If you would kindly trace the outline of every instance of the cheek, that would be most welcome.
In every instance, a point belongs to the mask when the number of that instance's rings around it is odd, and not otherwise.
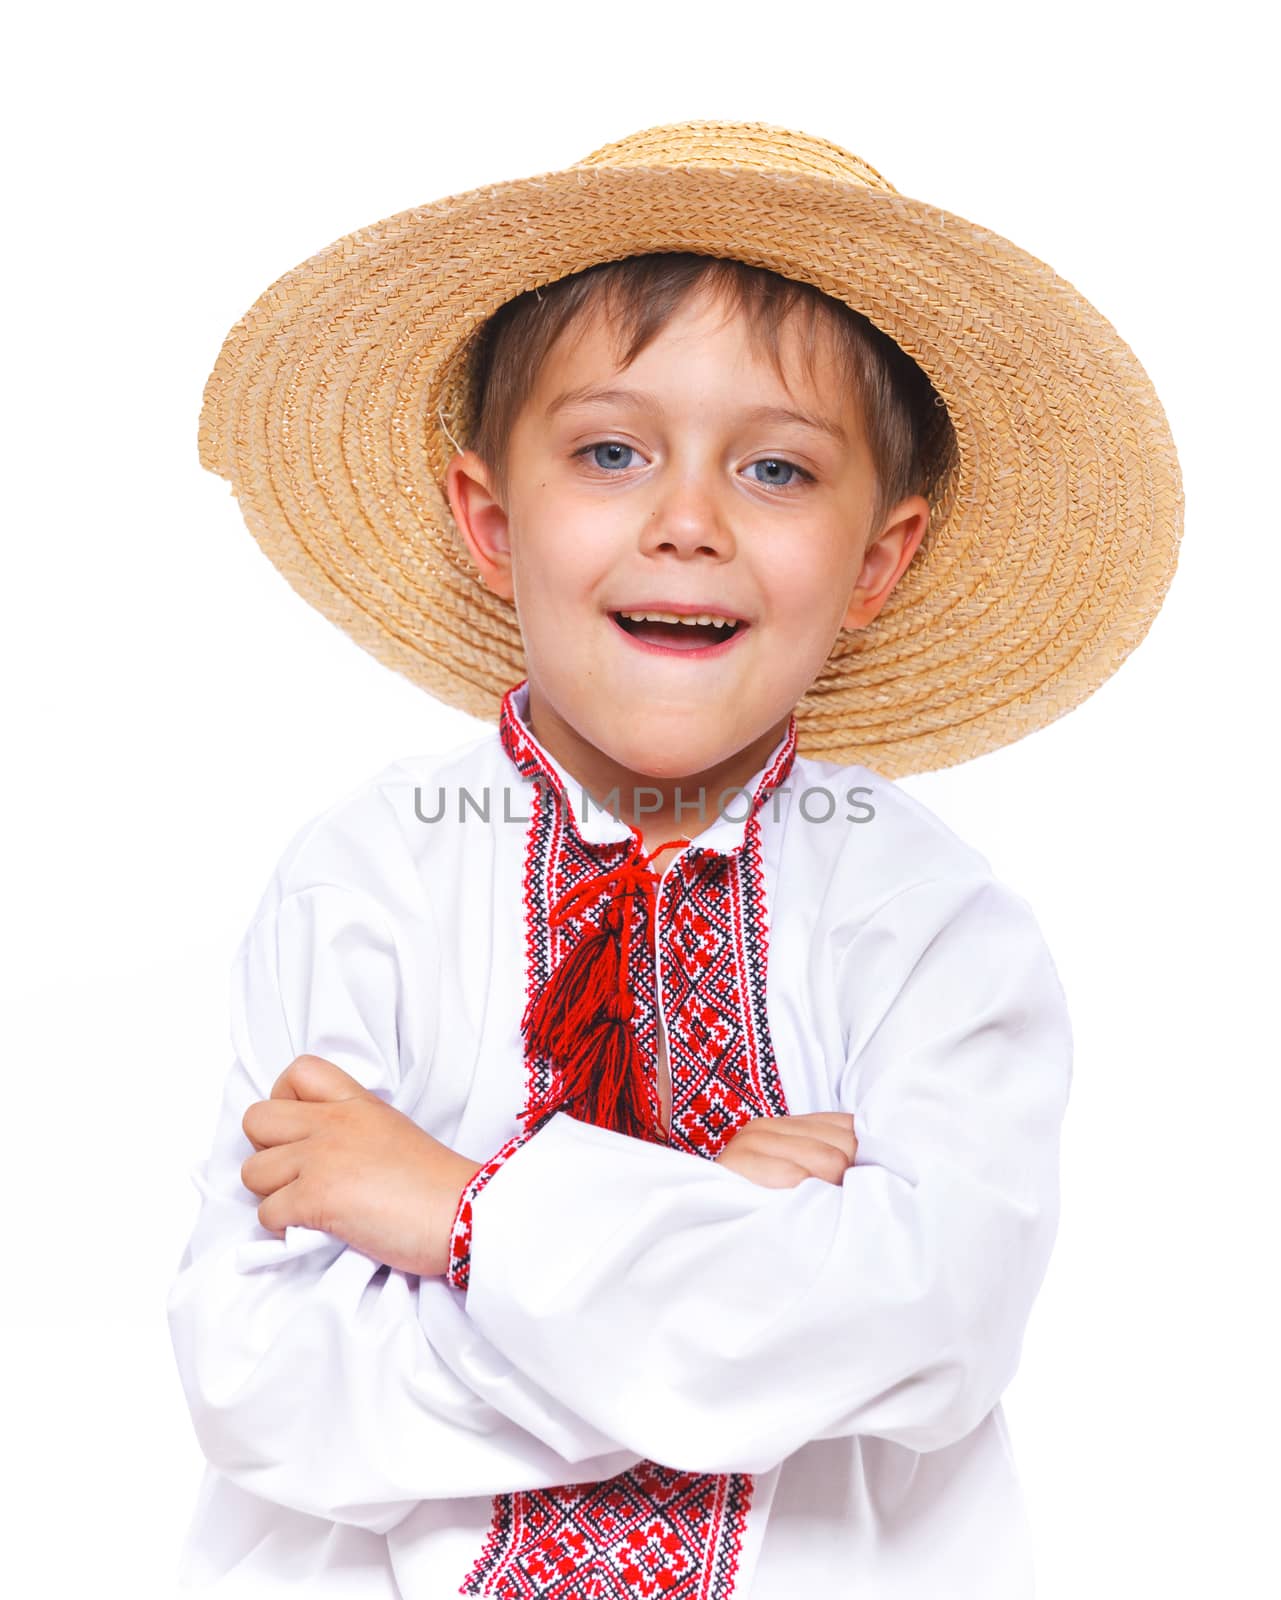
[[[547,640],[566,639],[565,620],[571,610],[581,615],[583,608],[595,606],[602,574],[590,542],[572,537],[572,530],[561,530],[555,538],[513,541],[513,577],[517,609],[522,632]]]
[[[531,596],[538,594],[553,601],[560,596],[567,602],[592,603],[616,563],[618,542],[602,519],[562,510],[561,514],[540,518],[538,527],[522,529],[523,537],[513,537],[513,562],[518,586]]]
[[[803,555],[798,552],[784,554],[769,563],[762,573],[761,580],[770,599],[770,607],[777,621],[808,631],[831,618],[833,630],[844,613],[857,573],[842,551],[810,552]]]

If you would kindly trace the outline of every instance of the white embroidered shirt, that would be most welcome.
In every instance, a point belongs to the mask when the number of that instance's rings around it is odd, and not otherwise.
[[[499,727],[449,754],[399,761],[306,825],[287,847],[232,964],[233,1057],[210,1155],[193,1173],[202,1205],[167,1301],[177,1364],[207,1468],[183,1554],[185,1592],[267,1596],[308,1583],[308,1595],[440,1600],[463,1593],[521,1600],[814,1600],[848,1592],[869,1600],[1028,1600],[1033,1583],[1023,1507],[1001,1406],[1057,1230],[1059,1135],[1071,1078],[1071,1026],[1054,966],[1029,907],[927,809],[873,770],[800,757],[793,724],[755,779],[666,867],[627,959],[631,1020],[655,1108],[660,1026],[672,1087],[666,1142],[631,1136],[555,1110],[556,1068],[526,1053],[520,1022],[527,1003],[613,899],[584,886],[627,858],[632,832],[584,792],[533,737],[525,683],[506,696]],[[240,1119],[300,1053],[323,1055],[483,1168],[460,1200],[447,1277],[422,1278],[387,1268],[323,1231],[262,1229],[239,1169],[252,1150]],[[859,1150],[839,1185],[815,1177],[781,1190],[758,1185],[713,1159],[746,1120],[828,1110],[852,1111]]]

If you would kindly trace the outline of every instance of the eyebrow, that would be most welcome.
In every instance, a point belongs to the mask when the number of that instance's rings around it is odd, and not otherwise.
[[[590,383],[562,392],[554,397],[547,407],[545,415],[550,418],[560,410],[575,406],[588,406],[632,403],[661,416],[663,408],[655,396],[647,392],[622,388],[598,388]],[[843,446],[848,446],[848,439],[844,430],[838,423],[825,417],[782,406],[763,404],[748,409],[742,413],[744,420],[751,422],[796,423],[815,431],[827,434]]]

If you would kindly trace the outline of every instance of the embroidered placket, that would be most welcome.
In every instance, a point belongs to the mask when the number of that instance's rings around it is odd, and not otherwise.
[[[728,854],[694,846],[668,865],[653,896],[653,941],[632,938],[627,947],[633,1029],[647,1068],[647,1084],[658,1115],[657,1052],[660,988],[672,1097],[669,1144],[713,1160],[743,1124],[757,1117],[787,1115],[786,1099],[775,1067],[765,1006],[767,935],[759,812],[770,791],[783,782],[795,756],[795,724],[757,787],[740,846]],[[733,1600],[754,1482],[752,1474],[699,1474],[645,1460],[606,1481],[495,1495],[489,1536],[458,1592],[519,1600]],[[608,878],[596,894],[589,885],[636,852],[628,841],[593,844],[582,838],[558,778],[514,707],[518,685],[504,698],[499,729],[504,749],[524,778],[538,777],[526,839],[524,882],[528,991],[533,995],[614,902]],[[463,1193],[451,1243],[451,1281],[465,1289],[469,1276],[471,1205],[480,1188],[541,1124],[511,1137]],[[525,1116],[555,1100],[555,1067],[542,1057],[527,1057]],[[623,911],[636,914],[628,896]]]

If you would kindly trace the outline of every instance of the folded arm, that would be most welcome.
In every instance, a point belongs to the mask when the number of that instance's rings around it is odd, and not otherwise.
[[[417,1026],[400,983],[406,959],[375,902],[360,892],[325,884],[286,895],[257,918],[238,951],[232,974],[233,1065],[226,1081],[211,1154],[196,1173],[201,1208],[166,1307],[179,1370],[198,1440],[208,1460],[243,1488],[273,1502],[381,1532],[396,1524],[420,1499],[484,1494],[609,1477],[639,1459],[530,1380],[465,1317],[460,1295],[443,1280],[394,1270],[327,1233],[298,1226],[273,1236],[258,1220],[259,1198],[241,1183],[241,1168],[253,1148],[241,1125],[250,1103],[269,1098],[274,1080],[295,1056],[309,1052],[332,1061],[368,1089],[405,1110],[420,1084],[402,1077],[401,1062],[416,1056],[406,1035]]]
[[[783,1190],[762,1188],[714,1163],[558,1115],[470,1188],[466,1313],[526,1375],[604,1433],[646,1456],[690,1471],[762,1471],[812,1439],[867,1432],[925,1451],[962,1438],[992,1409],[1015,1372],[1028,1315],[1047,1267],[1057,1223],[1059,1130],[1071,1079],[1071,1037],[1063,990],[1028,906],[996,881],[921,882],[899,893],[845,941],[836,977],[846,987],[851,1057],[838,1067],[842,1107],[854,1113],[859,1150],[840,1187],[815,1178]]]

